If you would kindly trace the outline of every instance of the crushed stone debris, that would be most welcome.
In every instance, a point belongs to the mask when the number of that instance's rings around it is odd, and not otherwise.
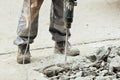
[[[120,47],[114,46],[110,47],[102,47],[97,50],[96,51],[93,55],[86,56],[85,58],[81,58],[70,63],[66,63],[66,64],[63,63],[50,66],[48,66],[42,70],[42,73],[50,80],[120,80]]]

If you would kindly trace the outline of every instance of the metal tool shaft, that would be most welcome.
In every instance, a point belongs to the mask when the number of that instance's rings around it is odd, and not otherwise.
[[[29,17],[29,20],[27,20],[27,26],[25,27],[28,27],[28,40],[27,38],[28,42],[27,40],[27,46],[26,46],[23,58],[23,64],[25,64],[25,55],[26,55],[28,50],[27,50],[29,46],[30,39],[31,27],[31,18],[32,20],[31,11],[31,0],[29,0],[29,15],[28,13]]]
[[[77,0],[64,0],[64,10],[63,8],[64,12],[63,14],[64,18],[64,21],[66,30],[66,34],[65,45],[65,54],[64,52],[65,56],[65,64],[67,62],[67,58],[68,48],[68,43],[69,45],[68,40],[69,34],[69,30],[71,27],[71,23],[73,22],[73,18],[74,6],[78,5],[76,3]]]
[[[69,29],[67,27],[66,31],[66,35],[65,46],[65,64],[67,61],[67,57],[68,45],[68,41]]]

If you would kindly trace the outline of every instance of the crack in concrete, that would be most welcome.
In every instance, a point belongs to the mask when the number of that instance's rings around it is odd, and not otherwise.
[[[73,44],[73,46],[81,45],[90,44],[103,42],[112,41],[119,41],[120,39],[120,38],[115,38],[113,39],[107,39],[95,41],[86,42]]]
[[[80,43],[72,44],[72,46],[84,45],[89,44],[97,43],[110,41],[119,41],[120,39],[120,38],[116,38],[112,39],[107,39],[95,41],[86,42]],[[38,48],[32,49],[29,51],[40,50],[48,49],[55,48],[53,46],[47,46],[49,47]],[[9,51],[11,52],[1,53],[0,54],[1,55],[6,55],[18,52],[16,51]]]

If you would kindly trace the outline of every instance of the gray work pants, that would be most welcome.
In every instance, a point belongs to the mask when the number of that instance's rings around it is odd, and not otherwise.
[[[32,43],[37,35],[38,28],[38,24],[39,12],[41,6],[43,2],[43,0],[31,0],[31,3],[30,5],[29,2],[30,0],[24,0],[23,7],[20,19],[19,18],[19,22],[17,30],[17,35],[18,35],[14,42],[17,45],[25,44],[30,43]],[[52,35],[52,39],[57,42],[64,41],[65,41],[65,30],[63,18],[63,0],[52,0],[51,10],[50,19],[50,24],[49,31],[50,31]],[[28,42],[28,38],[29,30],[30,26],[28,25],[30,20],[30,15],[31,17],[31,28],[30,35],[30,39]],[[31,14],[30,11],[30,6],[31,8]]]

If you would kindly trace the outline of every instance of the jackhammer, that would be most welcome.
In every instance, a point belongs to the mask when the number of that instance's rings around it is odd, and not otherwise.
[[[68,42],[69,30],[71,27],[71,23],[73,22],[73,18],[74,6],[77,6],[77,0],[64,0],[64,14],[63,12],[64,17],[64,21],[66,30],[66,34],[65,47],[65,54],[64,52],[65,56],[65,62],[67,62],[67,56],[68,46]]]

